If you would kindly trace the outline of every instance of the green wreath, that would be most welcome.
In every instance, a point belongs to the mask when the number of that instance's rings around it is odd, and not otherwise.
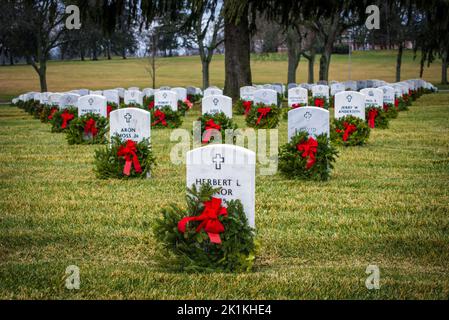
[[[207,133],[203,141],[203,135],[207,126],[211,129],[216,129],[220,131],[222,138],[222,143],[225,143],[225,131],[228,129],[236,130],[237,126],[232,119],[227,117],[223,112],[214,114],[210,114],[206,113],[197,119],[201,122],[201,136],[203,144],[207,144],[213,142],[213,136],[207,139]],[[216,127],[217,124],[220,128]],[[236,138],[234,135],[234,140]]]
[[[370,133],[370,129],[364,120],[350,115],[334,120],[331,127],[331,141],[338,144],[346,146],[364,145],[367,141],[369,137]]]
[[[383,110],[388,118],[392,119],[397,118],[398,114],[398,109],[393,105],[395,104],[389,103],[384,103],[383,106]]]
[[[288,119],[288,112],[297,108],[303,107],[308,105],[307,104],[301,103],[295,103],[294,105],[293,103],[291,107],[286,107],[281,110],[283,117],[283,119]]]
[[[70,124],[73,120],[77,118],[78,114],[78,109],[75,107],[70,106],[63,110],[59,110],[53,114],[52,115],[50,121],[50,122],[52,126],[51,131],[54,132],[62,132],[68,130]]]
[[[154,95],[150,95],[152,96],[144,96],[143,101],[145,109],[149,106],[152,101],[154,106]]]
[[[245,105],[247,103],[252,105],[252,101],[248,100],[248,101],[240,99],[238,99],[235,103],[233,107],[233,111],[234,110],[236,114],[241,115],[245,115],[245,113],[247,109]],[[248,111],[250,107],[251,109],[251,106],[249,106]]]
[[[66,129],[66,136],[67,140],[70,145],[77,144],[102,144],[106,143],[106,135],[108,128],[108,119],[97,114],[89,113],[72,120],[67,131]],[[86,129],[89,132],[86,135]],[[85,128],[87,124],[88,128]]]
[[[401,111],[405,111],[409,110],[407,102],[404,97],[405,96],[402,96],[397,98],[398,100],[398,110]]]
[[[181,126],[183,121],[182,118],[182,113],[179,111],[173,111],[170,106],[164,106],[160,108],[154,108],[149,111],[151,112],[152,126],[154,128],[169,128],[173,129]]]
[[[255,105],[253,104],[246,118],[246,122],[249,127],[266,129],[269,128],[274,128],[278,125],[279,121],[279,117],[281,112],[280,108],[274,104],[269,106],[262,103],[258,103]],[[265,115],[258,110],[264,109],[269,110],[266,108],[270,108],[269,112]]]
[[[119,109],[119,105],[115,104],[117,103],[108,102],[107,105],[107,115],[108,119],[111,112],[116,110]]]
[[[38,101],[33,108],[33,116],[35,119],[39,119],[40,121],[41,117],[41,113],[43,112],[44,106],[39,103]]]
[[[185,101],[178,100],[178,111],[182,113],[183,116],[184,114],[192,108],[193,108],[193,104],[190,100],[186,99]]]
[[[331,170],[338,154],[336,149],[330,142],[327,134],[322,134],[314,138],[309,136],[306,131],[301,131],[291,138],[290,142],[280,147],[279,154],[279,169],[282,175],[290,179],[316,180],[321,181],[325,181],[329,179]]]
[[[98,178],[103,179],[115,178],[117,179],[140,178],[146,178],[155,165],[155,158],[153,155],[152,149],[148,139],[145,139],[138,143],[133,143],[136,149],[135,153],[137,157],[141,169],[138,173],[135,166],[131,166],[129,174],[125,174],[124,169],[126,161],[124,156],[120,155],[118,152],[127,146],[127,141],[123,141],[117,136],[111,137],[111,144],[99,149],[95,150],[94,161],[94,170]]]
[[[186,217],[200,217],[204,210],[212,204],[218,204],[221,212],[222,207],[217,198],[213,198],[213,195],[219,192],[221,188],[215,189],[208,185],[203,185],[199,190],[194,186],[187,190],[187,209],[182,209],[174,204],[162,210],[162,216],[156,220],[153,229],[153,234],[163,249],[159,257],[165,267],[174,267],[183,271],[201,271],[242,272],[251,270],[255,259],[258,245],[255,240],[255,231],[248,224],[242,204],[239,200],[232,200],[227,202],[226,215],[222,212],[219,214],[214,210],[219,218],[212,222],[223,225],[224,231],[218,234],[221,244],[214,241],[200,225],[202,221],[191,221],[185,224]]]
[[[119,108],[138,108],[140,109],[145,108],[141,105],[136,103],[132,103],[126,104],[123,102],[121,102]]]
[[[323,96],[309,96],[309,106],[321,107],[327,110],[329,109],[329,99]]]
[[[51,120],[54,114],[59,111],[59,108],[55,106],[45,105],[44,105],[41,112],[40,117],[40,121],[43,123],[47,123],[51,122]]]
[[[200,94],[189,94],[188,96],[187,94],[187,98],[190,102],[195,103],[201,101],[202,97],[202,95]]]
[[[386,114],[386,112],[382,109],[374,106],[370,106],[365,108],[366,121],[368,124],[369,128],[387,129],[389,125],[389,119]],[[371,118],[371,114],[373,113],[377,113],[377,114],[374,119],[374,127]]]

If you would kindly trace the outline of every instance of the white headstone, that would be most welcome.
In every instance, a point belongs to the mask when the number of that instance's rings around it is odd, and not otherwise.
[[[58,93],[53,93],[49,95],[48,100],[49,104],[53,106],[58,106],[59,108],[61,97],[62,99],[62,94]]]
[[[40,104],[44,105],[48,105],[49,103],[49,95],[52,93],[48,92],[43,92],[45,93],[41,93],[40,98]]]
[[[84,115],[88,113],[92,113],[97,114],[104,117],[107,117],[107,102],[105,97],[97,95],[87,95],[79,98],[77,103],[78,107],[78,115],[79,117]]]
[[[365,120],[365,95],[361,93],[354,91],[345,91],[336,94],[334,98],[335,118],[336,119],[346,116],[350,115]]]
[[[277,93],[275,90],[269,89],[260,89],[254,92],[254,104],[261,103],[265,104],[266,105],[277,105]]]
[[[383,91],[377,88],[367,88],[360,90],[360,92],[365,95],[365,106],[367,107],[374,106],[378,108],[382,108],[383,106]]]
[[[119,105],[120,103],[120,98],[118,90],[112,89],[114,90],[107,90],[103,91],[103,96],[106,98],[107,102],[112,103]]]
[[[62,109],[72,106],[76,108],[78,100],[81,96],[77,94],[72,93],[63,94],[60,100],[59,108]]]
[[[329,86],[321,84],[319,85],[314,85],[312,88],[312,96],[315,97],[320,97],[324,98],[328,100],[329,98]]]
[[[210,95],[208,96],[203,98],[202,101],[202,114],[215,114],[221,112],[223,112],[228,118],[232,118],[232,99],[229,97],[222,95]]]
[[[221,194],[215,195],[225,201],[232,200],[239,200],[241,201],[250,226],[255,227],[255,161],[256,157],[254,152],[238,146],[222,144],[214,144],[192,150],[188,152],[186,157],[187,177],[186,181],[189,188],[195,185],[198,187],[209,182],[214,187],[222,187]]]
[[[329,111],[319,107],[303,107],[299,108],[293,109],[288,112],[288,140],[290,141],[295,134],[300,131],[307,131],[310,136],[316,137],[324,133],[329,137],[330,132],[329,115]]]
[[[140,91],[140,88],[138,87],[130,87],[129,86],[128,91]]]
[[[223,95],[223,91],[222,90],[215,87],[210,87],[205,90],[204,91],[204,97],[211,95]]]
[[[377,89],[379,89],[383,91],[383,103],[390,104],[394,104],[395,98],[395,89],[391,86],[382,86]]]
[[[131,104],[136,104],[142,106],[143,104],[143,95],[140,91],[136,90],[129,90],[125,91],[124,99],[124,102],[126,105]]]
[[[120,99],[121,98],[124,98],[124,95],[126,90],[123,88],[117,88],[114,90],[117,90],[119,94]]]
[[[288,107],[292,107],[293,104],[297,104],[308,105],[308,90],[304,88],[297,86],[299,87],[295,87],[288,90]]]
[[[150,112],[137,108],[123,108],[121,109],[115,110],[110,113],[110,137],[119,136],[122,141],[131,140],[138,142],[142,141],[144,139],[150,139],[151,133],[151,116]]]
[[[178,109],[178,102],[176,93],[172,91],[166,90],[160,90],[156,92],[155,91],[154,100],[155,104],[155,108],[160,108],[164,106],[170,106],[173,111],[177,111]]]
[[[145,98],[146,97],[150,97],[154,95],[154,90],[151,88],[145,88],[142,92]]]
[[[240,99],[244,101],[253,101],[254,97],[254,93],[257,89],[256,87],[250,86],[245,86],[240,88]]]
[[[89,95],[90,91],[87,89],[79,89],[78,92],[79,95],[82,96]]]
[[[357,91],[358,87],[357,89],[357,82],[355,81],[347,81],[344,83],[345,87],[345,91],[346,89],[352,91]]]
[[[332,97],[333,96],[337,93],[340,92],[345,91],[346,88],[344,83],[335,83],[330,86],[331,93]]]
[[[173,90],[177,95],[178,102],[179,101],[185,101],[187,98],[187,90],[185,88],[179,87],[174,87],[176,88],[172,88],[172,92]]]
[[[103,95],[103,91],[101,90],[94,90],[96,91],[91,91],[90,94],[93,95]]]

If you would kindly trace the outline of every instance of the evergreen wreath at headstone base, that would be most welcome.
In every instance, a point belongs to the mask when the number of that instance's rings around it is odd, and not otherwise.
[[[202,95],[200,94],[189,94],[188,96],[187,94],[187,98],[190,102],[195,103],[201,101],[202,97]]]
[[[66,136],[67,140],[70,145],[77,144],[102,144],[106,143],[106,135],[108,128],[108,119],[97,114],[88,113],[71,121],[68,130],[66,130]]]
[[[110,113],[113,111],[118,109],[119,107],[116,103],[108,102],[107,105],[107,117],[109,117]]]
[[[273,104],[268,106],[262,103],[256,103],[258,104],[253,104],[246,118],[246,122],[248,126],[259,129],[261,128],[265,129],[274,128],[278,126],[281,109],[277,106]]]
[[[339,119],[335,119],[332,125],[331,130],[331,141],[340,145],[349,146],[364,145],[367,141],[369,137],[370,133],[370,129],[364,120],[353,116],[348,115]]]
[[[154,104],[154,95],[150,95],[152,96],[144,96],[143,99],[144,109],[147,110],[150,104],[153,102],[153,106]]]
[[[137,143],[132,141],[121,141],[119,137],[115,136],[111,140],[111,144],[99,149],[95,150],[94,163],[96,176],[101,179],[116,178],[116,179],[139,178],[146,178],[155,165],[155,158],[153,155],[152,149],[148,139],[143,140]],[[137,160],[133,159],[137,155]],[[126,166],[130,170],[126,171]]]
[[[409,110],[407,102],[404,97],[399,97],[395,99],[399,100],[398,101],[398,110],[401,111],[405,111]]]
[[[155,108],[151,109],[151,113],[152,127],[155,128],[169,128],[173,129],[181,126],[183,121],[181,112],[172,110],[170,106],[164,106],[160,108]]]
[[[35,119],[39,119],[40,121],[42,110],[43,112],[44,107],[45,106],[41,105],[38,101],[33,108],[33,116]]]
[[[389,118],[388,118],[386,113],[383,109],[375,107],[366,107],[365,109],[365,113],[368,125],[370,128],[387,129],[389,125]]]
[[[326,109],[327,111],[329,108],[329,99],[323,96],[314,96],[316,97],[310,96],[309,99],[309,106],[321,107]]]
[[[325,181],[329,179],[331,170],[338,155],[338,151],[330,142],[326,133],[320,135],[315,138],[308,135],[307,131],[301,131],[291,138],[290,142],[280,147],[279,156],[279,162],[278,166],[282,175],[290,179],[316,180],[321,181]]]
[[[72,121],[77,118],[78,113],[78,109],[75,107],[68,107],[63,110],[59,110],[56,112],[52,114],[50,122],[52,126],[51,131],[54,132],[60,132],[64,131],[68,129],[71,122]]]
[[[220,131],[222,140],[221,139],[221,143],[225,143],[225,131],[228,129],[234,130],[237,129],[237,125],[233,121],[232,119],[227,117],[223,112],[214,114],[210,114],[206,113],[197,119],[201,122],[201,139],[203,144],[207,144],[215,141],[211,131],[209,133],[205,132],[208,129],[215,129]]]
[[[55,106],[45,105],[44,105],[40,115],[40,121],[43,123],[47,123],[51,122],[52,119],[54,114],[59,111],[59,108]]]
[[[383,110],[388,118],[392,119],[397,118],[398,114],[398,109],[393,105],[395,104],[389,103],[384,103],[383,106]]]
[[[240,99],[238,99],[234,105],[233,109],[236,114],[241,115],[247,115],[249,112],[252,106],[253,102],[249,100],[248,101]]]
[[[226,272],[240,272],[251,271],[256,255],[258,246],[255,237],[255,231],[249,225],[242,205],[239,200],[233,200],[226,202],[228,207],[224,208],[221,199],[214,198],[214,194],[219,192],[221,188],[215,189],[207,184],[201,186],[199,190],[194,186],[187,190],[187,209],[183,209],[174,204],[162,210],[162,217],[158,218],[154,224],[153,233],[156,239],[165,250],[161,250],[159,258],[164,267],[175,268],[179,270],[196,272],[200,271],[207,272],[217,271]]]
[[[129,103],[127,104],[123,102],[122,103],[121,101],[119,109],[120,108],[140,108],[140,109],[144,108],[143,106],[137,103]]]
[[[182,115],[186,115],[184,114],[192,108],[193,108],[193,103],[187,99],[183,101],[179,100],[178,103],[178,111],[182,113]]]

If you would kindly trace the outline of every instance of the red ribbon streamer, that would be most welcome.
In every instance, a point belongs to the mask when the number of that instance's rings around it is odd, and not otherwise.
[[[262,118],[266,117],[271,110],[271,108],[269,107],[265,107],[261,108],[258,108],[257,110],[258,114],[259,112],[260,114],[256,123],[259,124],[260,124],[260,123],[262,119]]]
[[[222,200],[214,197],[209,201],[204,202],[204,210],[201,215],[192,217],[186,217],[180,220],[178,224],[178,229],[181,233],[185,233],[187,223],[191,221],[202,221],[196,229],[196,232],[199,233],[203,229],[208,235],[212,243],[221,244],[221,239],[218,233],[222,233],[225,231],[222,223],[220,222],[219,217],[221,215],[227,216],[227,208],[221,206]]]
[[[306,164],[306,169],[310,169],[314,164],[316,161],[316,155],[317,151],[318,143],[313,137],[309,137],[309,139],[301,143],[296,146],[298,151],[303,152],[302,155],[303,158],[309,157]]]
[[[152,125],[154,126],[160,123],[164,126],[166,126],[168,125],[165,119],[166,119],[166,114],[158,109],[157,109],[154,114],[154,115],[157,119]]]
[[[63,121],[61,127],[61,129],[65,129],[67,127],[68,121],[74,119],[74,115],[70,113],[66,110],[61,114],[61,117]]]
[[[137,173],[141,173],[142,171],[141,166],[136,153],[137,152],[136,143],[132,140],[127,140],[125,146],[121,145],[119,149],[117,155],[124,158],[126,162],[124,168],[123,173],[129,177],[132,165],[134,165],[134,168]]]
[[[113,111],[113,107],[109,105],[107,105],[107,117],[109,117],[111,111],[112,112]]]
[[[245,112],[244,110],[244,114],[246,117],[249,113],[251,109],[252,105],[252,101],[244,101],[243,104],[244,108]]]
[[[148,109],[151,110],[154,108],[155,104],[155,102],[153,101],[151,101],[148,106]]]
[[[92,118],[91,118],[87,121],[86,121],[84,129],[84,132],[87,136],[90,132],[92,135],[92,136],[96,136],[98,132],[98,130],[96,126],[96,121]]]
[[[383,110],[386,112],[388,112],[389,107],[388,104],[384,103],[383,106]]]
[[[213,131],[212,131],[213,129],[220,130],[221,130],[221,126],[220,125],[215,123],[213,119],[209,119],[206,123],[205,128],[205,134],[203,138],[202,143],[208,143],[211,137]]]
[[[396,97],[394,101],[394,105],[397,109],[398,108],[399,102],[399,101]]]
[[[375,126],[375,120],[378,115],[378,110],[374,108],[375,109],[371,109],[368,113],[368,124],[370,128],[374,128]]]
[[[318,107],[324,107],[324,104],[325,102],[323,98],[315,98],[314,103],[315,106]]]
[[[188,106],[187,107],[189,111],[193,106],[192,102],[188,99],[187,99],[185,101],[184,99],[184,103]]]
[[[49,120],[52,120],[54,115],[58,110],[58,108],[51,108],[50,113],[50,115],[48,117]]]
[[[344,133],[342,139],[344,140],[342,141],[347,141],[347,140],[351,134],[357,130],[357,128],[355,125],[351,124],[347,123],[349,122],[344,122],[343,125],[345,129],[344,128]],[[336,132],[340,133],[343,130],[337,129],[336,128]]]

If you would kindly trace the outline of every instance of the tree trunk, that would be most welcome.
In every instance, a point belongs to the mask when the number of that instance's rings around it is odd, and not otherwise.
[[[110,60],[111,60],[111,44],[109,40],[107,43],[107,49],[106,47],[107,55],[107,59]]]
[[[94,61],[98,61],[97,51],[97,47],[95,42],[94,45],[92,47],[92,60]]]
[[[39,71],[38,71],[40,83],[41,92],[47,92],[48,90],[47,86],[46,73],[46,61],[41,60],[40,62]]]
[[[301,57],[299,45],[301,40],[294,36],[295,35],[295,31],[291,30],[288,31],[287,38],[288,60],[288,73],[287,84],[292,83],[296,83],[296,73],[299,63]]]
[[[396,68],[396,82],[400,82],[401,76],[401,67],[402,61],[403,49],[403,45],[401,42],[399,45],[397,57]]]
[[[324,49],[323,53],[320,58],[319,80],[326,81],[328,81],[329,75],[330,60],[331,60],[332,49],[333,45],[329,45],[324,48]]]
[[[225,15],[225,43],[225,86],[224,93],[234,99],[240,98],[240,87],[252,84],[250,61],[250,36],[248,18],[248,7],[246,7],[237,24]],[[225,0],[225,6],[230,3]]]
[[[447,52],[443,54],[442,59],[442,71],[441,84],[448,84],[447,72],[448,66],[447,62],[448,58],[448,56]]]
[[[206,60],[207,61],[202,61],[202,74],[203,86],[203,90],[204,90],[209,87],[209,70],[210,62]]]
[[[126,48],[123,48],[122,51],[122,57],[123,59],[127,59],[126,54]]]
[[[81,44],[80,49],[80,55],[81,61],[85,61],[85,55],[84,48]]]
[[[14,64],[14,58],[12,52],[9,53],[10,65],[13,66]]]
[[[314,72],[315,56],[315,52],[312,52],[309,57],[308,62],[308,83],[314,83]]]

